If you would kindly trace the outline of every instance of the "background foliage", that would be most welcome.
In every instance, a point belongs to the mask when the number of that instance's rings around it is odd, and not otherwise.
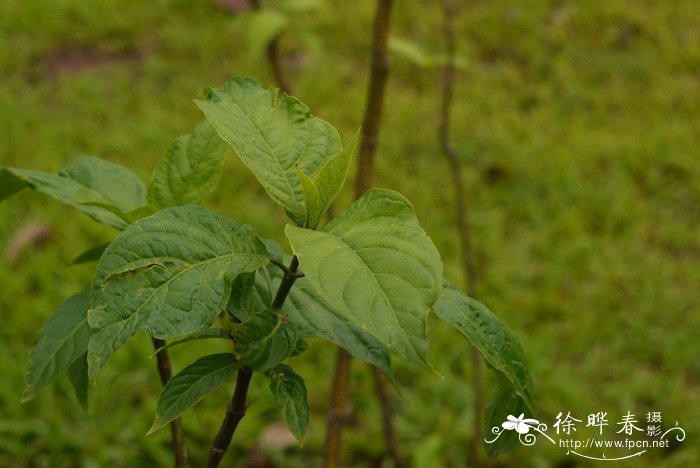
[[[627,412],[662,411],[669,426],[677,419],[689,434],[685,442],[671,449],[653,451],[633,463],[686,466],[700,461],[700,369],[697,340],[700,323],[700,176],[698,104],[700,97],[700,12],[695,1],[665,2],[532,0],[525,2],[466,1],[458,21],[459,53],[465,63],[458,82],[453,139],[465,159],[475,243],[483,282],[479,298],[519,335],[535,380],[541,419],[551,423],[562,409],[580,417],[603,409],[618,418]],[[56,0],[8,0],[0,4],[0,165],[55,171],[76,154],[96,154],[133,168],[145,180],[176,135],[188,132],[202,117],[193,103],[205,85],[218,86],[234,75],[252,75],[271,86],[266,60],[249,52],[248,18],[233,15],[208,0],[98,1]],[[145,335],[119,352],[100,375],[87,416],[74,400],[67,379],[60,380],[27,404],[19,404],[28,354],[39,326],[61,301],[86,286],[94,265],[67,267],[84,246],[109,240],[114,233],[48,198],[26,191],[0,207],[0,246],[9,247],[22,229],[40,222],[54,231],[44,247],[25,250],[15,264],[7,254],[0,265],[0,466],[144,466],[169,464],[167,430],[145,437],[160,388]],[[377,186],[397,189],[413,202],[419,218],[445,259],[446,275],[457,285],[461,278],[446,171],[436,138],[437,74],[396,56],[390,79],[375,178]],[[314,47],[297,34],[279,43],[293,90],[317,115],[337,126],[345,142],[354,135],[363,109],[373,3],[340,0],[294,16],[295,28],[312,34]],[[430,321],[430,360],[446,379],[432,378],[397,364],[396,375],[404,397],[397,400],[399,437],[416,466],[458,463],[465,458],[471,418],[467,349],[448,326]],[[307,382],[314,416],[303,448],[274,449],[260,434],[281,419],[274,402],[255,398],[266,393],[264,378],[252,380],[250,408],[227,459],[268,457],[289,466],[318,466],[322,448],[332,347],[319,343],[294,366]],[[209,197],[207,205],[257,227],[258,234],[281,241],[284,212],[272,204],[243,164],[231,156],[225,164],[224,183]],[[355,366],[355,430],[347,433],[346,464],[369,467],[383,451],[371,380],[365,366]],[[432,51],[441,51],[439,7],[425,1],[397,3],[392,34]],[[183,417],[194,465],[203,459],[231,390],[224,386]],[[562,452],[540,444],[496,461],[512,466],[549,466],[572,461]],[[172,349],[176,369],[196,360],[191,350]],[[340,195],[339,206],[347,206],[352,195],[346,190]]]

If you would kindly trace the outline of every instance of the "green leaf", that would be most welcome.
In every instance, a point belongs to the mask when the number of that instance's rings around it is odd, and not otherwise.
[[[265,376],[269,379],[270,383],[269,387],[283,413],[284,420],[290,430],[300,442],[301,442],[308,429],[310,415],[310,411],[307,396],[307,390],[303,380],[289,365],[281,364],[269,371],[265,372]]]
[[[87,411],[88,407],[88,376],[87,353],[86,351],[84,354],[68,366],[67,372],[77,400],[84,410]]]
[[[75,181],[98,192],[115,206],[125,212],[135,210],[145,205],[146,190],[141,180],[129,168],[92,156],[81,156],[71,160],[60,170],[59,175],[70,178]]]
[[[224,308],[229,298],[233,280],[240,274],[255,271],[268,261],[266,248],[249,227],[240,225],[226,216],[199,206],[188,205],[166,209],[132,224],[113,241],[101,257],[91,287],[91,309],[87,315],[93,332],[89,345],[89,359],[90,377],[94,376],[114,352],[141,330],[161,339],[176,338],[206,329]]]
[[[359,131],[354,140],[336,155],[324,163],[317,172],[314,180],[298,170],[305,198],[306,214],[306,220],[305,227],[314,229],[318,226],[321,216],[326,212],[344,184],[359,134]]]
[[[440,291],[442,283],[442,265],[438,252],[418,223],[410,203],[398,193],[387,190],[370,190],[325,227],[323,231],[314,231],[287,225],[286,234],[310,284],[331,306],[350,321],[376,337],[393,353],[404,360],[430,369],[426,356],[428,344],[425,332],[427,316]]]
[[[109,246],[110,242],[99,244],[83,252],[70,263],[74,265],[86,263],[99,260],[104,251]]]
[[[157,404],[155,421],[147,434],[153,433],[176,418],[189,408],[215,389],[228,379],[233,376],[239,365],[232,353],[219,353],[205,356],[186,367],[169,381],[164,387]]]
[[[234,349],[241,364],[258,371],[265,371],[271,369],[292,354],[298,341],[298,333],[295,327],[288,323],[286,317],[271,310],[266,310],[233,328],[231,334],[234,340]]]
[[[32,349],[29,369],[25,379],[25,388],[22,401],[27,401],[35,396],[37,391],[52,381],[58,373],[67,367],[86,352],[90,331],[86,318],[88,306],[88,290],[84,290],[68,299],[58,307],[42,327],[39,333],[35,347]]]
[[[257,81],[246,78],[235,78],[227,83],[223,88],[209,91],[205,101],[195,101],[208,121],[212,123],[222,138],[232,146],[237,154],[251,170],[274,201],[282,206],[291,220],[301,227],[306,223],[306,213],[303,190],[296,166],[306,175],[313,175],[324,162],[333,157],[342,149],[337,131],[328,123],[312,116],[308,108],[298,100],[274,89],[264,90]]]
[[[155,350],[151,357],[165,350],[188,342],[206,339],[211,339],[213,338],[230,340],[229,332],[225,329],[220,327],[211,327],[199,333],[196,333],[181,339],[168,342],[167,344]]]
[[[191,133],[179,137],[171,146],[164,157],[159,163],[155,170],[148,188],[148,200],[151,205],[160,208],[180,205],[200,203],[217,184],[225,159],[225,145],[209,122],[203,121]]]
[[[499,383],[497,393],[487,409],[485,422],[487,435],[491,433],[491,428],[501,424],[509,414],[516,416],[524,412],[528,417],[534,417],[535,413],[531,379],[520,344],[514,333],[504,326],[492,312],[479,302],[456,291],[449,284],[445,284],[442,293],[434,305],[434,311],[441,319],[456,329],[479,350],[490,367],[496,372]],[[516,446],[509,436],[505,434],[492,444],[484,443],[486,450],[491,455],[512,449]]]
[[[48,194],[62,202],[70,205],[98,221],[119,229],[125,228],[128,222],[106,207],[113,207],[122,212],[129,212],[145,204],[145,188],[137,176],[127,168],[95,157],[83,156],[72,160],[57,174],[14,168],[0,169],[0,201],[25,187]]]

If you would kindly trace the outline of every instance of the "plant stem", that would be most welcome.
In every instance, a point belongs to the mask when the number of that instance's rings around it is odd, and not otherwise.
[[[205,468],[216,468],[228,449],[238,424],[245,415],[247,407],[246,402],[249,385],[254,371],[246,366],[241,366],[237,372],[237,380],[233,395],[227,407],[225,416],[210,449]],[[299,265],[298,258],[294,256],[285,272],[274,299],[270,307],[274,310],[279,311],[283,305],[286,298],[294,283],[300,276],[297,271]]]
[[[288,94],[291,94],[291,88],[284,74],[278,48],[280,35],[278,35],[271,40],[266,49],[266,55],[270,64],[275,81],[280,89]],[[260,0],[251,0],[250,3],[254,10],[260,10],[262,7]]]
[[[384,104],[384,97],[389,68],[388,45],[388,38],[392,6],[393,0],[378,0],[374,22],[370,80],[369,84],[361,137],[356,185],[356,199],[372,186],[374,156],[378,139],[378,135]]]
[[[358,198],[372,186],[373,165],[384,103],[384,97],[389,68],[388,47],[388,37],[393,0],[378,0],[374,20],[371,71],[361,137],[357,174],[355,184],[355,198]],[[337,468],[340,464],[341,441],[342,429],[348,419],[348,391],[350,382],[351,360],[349,353],[342,348],[338,348],[328,418],[327,436],[325,451],[325,468]],[[388,400],[385,380],[375,380],[375,386],[382,409],[382,420],[385,437],[390,437],[385,442],[388,450],[396,466],[401,466],[392,424],[393,418],[393,408],[384,404]]]
[[[450,138],[451,109],[453,104],[456,49],[456,39],[453,22],[457,12],[452,0],[443,0],[443,34],[445,41],[447,59],[442,71],[441,98],[438,126],[438,133],[442,150],[450,166],[455,198],[456,226],[460,241],[463,267],[467,276],[465,285],[467,294],[472,297],[476,296],[477,282],[477,273],[474,258],[470,227],[468,221],[468,211],[462,174],[461,159]],[[473,371],[473,382],[474,400],[473,404],[474,422],[473,427],[474,437],[470,445],[471,459],[471,464],[475,466],[480,463],[479,451],[483,422],[483,384],[481,356],[476,348],[472,347],[470,351],[470,359]]]
[[[184,440],[184,436],[182,428],[181,420],[179,417],[170,422],[172,450],[175,458],[175,468],[189,468],[188,454]],[[167,349],[163,349],[156,354],[157,366],[162,385],[165,386],[172,377],[172,367]],[[152,337],[152,342],[155,350],[158,350],[166,345],[165,340]]]
[[[208,468],[218,467],[221,460],[225,454],[229,447],[234,433],[241,419],[245,416],[247,407],[246,402],[249,385],[253,374],[252,370],[244,366],[238,369],[235,389],[230,402],[227,406],[225,417],[213,442],[205,466]]]

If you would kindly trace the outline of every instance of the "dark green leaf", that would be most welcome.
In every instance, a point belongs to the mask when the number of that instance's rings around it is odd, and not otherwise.
[[[235,343],[234,349],[241,364],[258,371],[268,370],[281,362],[293,353],[298,340],[298,333],[295,327],[286,322],[286,317],[271,310],[265,310],[233,328],[231,334]]]
[[[81,357],[68,366],[67,372],[77,400],[84,410],[88,410],[88,376],[87,353],[86,351]]]
[[[529,419],[535,416],[534,402],[531,379],[521,347],[517,338],[508,328],[504,326],[492,312],[479,302],[456,291],[446,283],[442,293],[434,305],[434,311],[440,318],[460,332],[474,346],[479,350],[490,367],[496,372],[499,384],[497,392],[487,409],[485,421],[487,439],[490,439],[492,427],[500,427],[508,415],[517,416],[524,412]],[[486,451],[492,456],[502,452],[514,449],[517,445],[517,434],[504,433],[493,443],[484,443]]]
[[[102,244],[97,245],[83,252],[74,259],[71,264],[75,265],[94,261],[98,261],[105,249],[109,246],[110,242],[107,242]]]
[[[181,339],[168,342],[166,345],[156,349],[152,356],[153,356],[165,350],[188,342],[206,339],[230,339],[229,333],[226,329],[219,327],[212,327],[203,331],[204,332],[197,333]]]
[[[161,339],[177,338],[206,329],[225,307],[230,295],[232,282],[238,274],[255,271],[269,260],[265,247],[249,227],[243,226],[220,214],[202,207],[191,205],[166,209],[132,224],[111,243],[100,260],[91,287],[91,309],[88,315],[93,334],[89,346],[90,376],[94,376],[114,352],[141,330]]]
[[[234,355],[227,353],[219,353],[205,356],[186,367],[166,384],[158,400],[155,421],[147,434],[151,434],[179,416],[187,409],[196,403],[228,379],[233,376],[239,365]]]
[[[270,381],[270,390],[275,397],[279,406],[282,410],[284,419],[290,430],[300,442],[303,438],[308,428],[310,416],[310,411],[307,399],[307,390],[303,379],[289,366],[281,363],[271,370],[266,372],[265,375]]]
[[[86,318],[88,306],[88,290],[85,290],[65,300],[49,318],[40,330],[35,347],[32,349],[29,370],[25,378],[25,388],[22,401],[27,401],[35,396],[37,391],[53,380],[58,373],[67,367],[86,352],[90,331]]]

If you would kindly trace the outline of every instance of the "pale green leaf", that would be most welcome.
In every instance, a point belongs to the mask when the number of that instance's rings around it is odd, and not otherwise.
[[[106,207],[113,207],[117,210],[125,213],[138,208],[145,203],[145,188],[136,175],[122,166],[94,157],[83,156],[71,160],[58,174],[15,168],[0,169],[0,200],[12,195],[23,187],[28,187],[47,194],[87,214],[96,220],[119,229],[126,227],[127,221]]]
[[[246,78],[235,78],[227,83],[223,88],[209,91],[205,100],[196,102],[209,122],[213,124],[221,137],[232,146],[237,154],[251,170],[274,201],[282,206],[292,221],[301,226],[305,225],[306,218],[303,189],[296,168],[311,176],[327,160],[335,156],[341,149],[340,140],[336,130],[328,123],[312,116],[308,108],[298,100],[274,89],[263,89],[257,81]]]
[[[398,193],[387,190],[370,190],[319,232],[287,225],[286,234],[310,284],[335,310],[355,324],[376,337],[393,353],[408,362],[429,368],[426,356],[428,344],[425,332],[427,316],[440,291],[442,284],[442,265],[438,252],[418,223],[410,203]]]
[[[224,308],[230,295],[231,285],[237,274],[255,271],[268,261],[267,251],[262,243],[249,227],[241,225],[223,215],[199,206],[188,205],[166,209],[132,224],[113,241],[101,257],[91,287],[91,309],[87,315],[93,332],[89,346],[89,365],[91,378],[100,369],[114,352],[141,330],[161,339],[177,338],[206,329]]]
[[[29,369],[25,379],[25,388],[22,401],[27,401],[35,396],[37,391],[52,381],[58,373],[67,367],[86,352],[90,333],[86,318],[88,306],[88,290],[84,290],[68,299],[58,307],[45,323],[39,332],[36,344],[32,350]]]
[[[215,186],[218,182],[225,158],[225,145],[209,122],[203,121],[189,134],[181,136],[171,145],[166,154],[161,160],[155,170],[148,188],[148,200],[151,205],[160,208],[189,204],[196,204],[202,201]]]
[[[186,410],[210,393],[228,379],[232,377],[239,365],[233,354],[224,353],[205,356],[186,367],[165,385],[160,396],[157,404],[155,421],[147,434],[151,434],[179,416]]]
[[[289,366],[285,364],[280,364],[271,370],[265,372],[265,376],[269,379],[270,383],[269,387],[283,413],[284,421],[300,443],[306,433],[308,428],[310,417],[310,411],[307,396],[307,390],[303,379]]]
[[[87,351],[67,367],[67,372],[77,400],[84,410],[88,410],[88,385],[89,381],[88,376]]]

